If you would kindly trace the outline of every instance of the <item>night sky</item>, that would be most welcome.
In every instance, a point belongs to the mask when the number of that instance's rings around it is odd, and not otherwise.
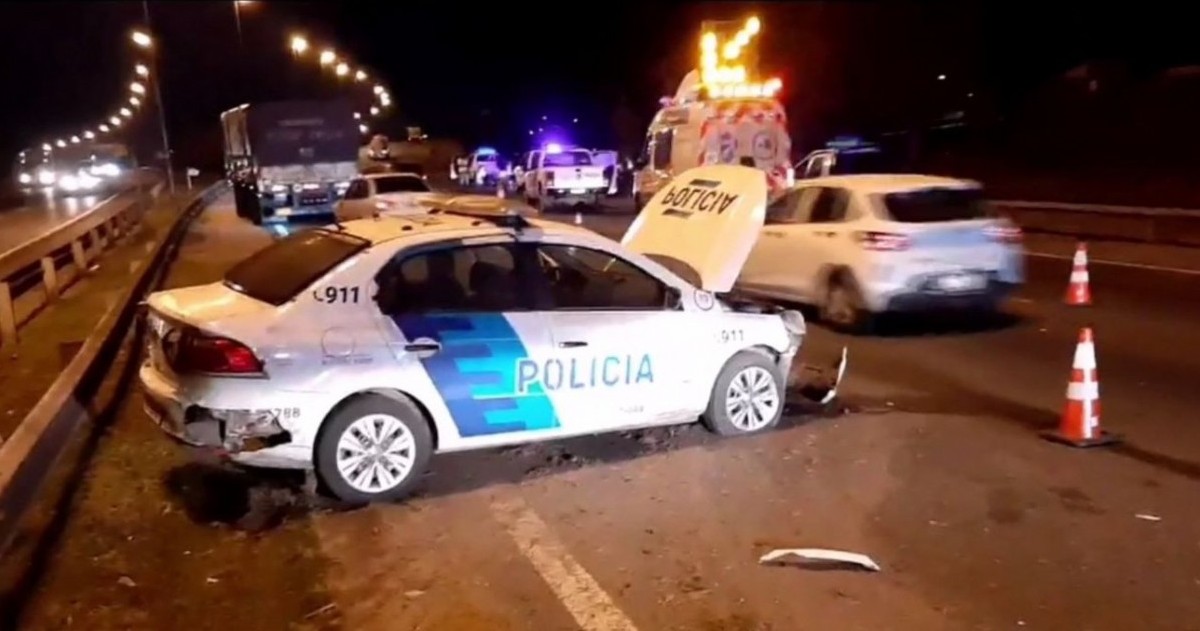
[[[543,115],[575,129],[576,141],[614,147],[640,135],[660,96],[673,92],[680,78],[696,61],[699,24],[702,19],[741,19],[757,13],[765,24],[758,41],[763,68],[781,77],[796,145],[809,147],[834,133],[886,128],[929,108],[951,109],[969,93],[1004,106],[1084,60],[1102,58],[1155,67],[1200,61],[1192,24],[1179,9],[1090,4],[952,3],[922,5],[898,3],[604,3],[576,4],[454,3],[307,3],[257,2],[242,8],[243,45],[239,47],[232,2],[151,2],[154,30],[160,37],[165,107],[176,152],[192,160],[213,160],[219,150],[218,114],[244,101],[351,93],[327,74],[323,81],[314,61],[297,63],[286,49],[289,34],[303,31],[314,44],[328,44],[382,78],[392,93],[396,111],[376,126],[399,137],[405,124],[421,124],[430,135],[456,137],[468,143],[486,142],[511,151],[524,150],[525,134]],[[125,99],[136,55],[127,35],[142,19],[141,3],[114,2],[0,3],[0,39],[7,92],[1,107],[8,126],[1,143],[6,154],[95,124]],[[155,138],[156,123],[147,109],[131,130],[144,145]]]

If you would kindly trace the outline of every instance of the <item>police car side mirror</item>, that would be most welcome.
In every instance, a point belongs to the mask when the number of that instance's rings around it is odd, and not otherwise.
[[[665,288],[664,304],[665,310],[678,310],[682,308],[682,292],[677,288],[669,286]]]

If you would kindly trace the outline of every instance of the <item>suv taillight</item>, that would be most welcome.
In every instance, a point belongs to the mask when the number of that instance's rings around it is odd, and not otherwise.
[[[207,334],[191,328],[183,332],[179,341],[179,347],[173,363],[176,370],[182,373],[199,373],[233,375],[254,375],[264,373],[264,368],[262,362],[249,347],[233,339]]]
[[[1019,227],[1009,224],[1003,224],[1001,225],[992,225],[985,228],[985,234],[993,241],[1004,243],[1020,243],[1022,240],[1022,232]]]
[[[872,231],[861,231],[855,233],[855,239],[863,249],[878,251],[900,251],[908,249],[910,242],[909,238],[903,234]]]

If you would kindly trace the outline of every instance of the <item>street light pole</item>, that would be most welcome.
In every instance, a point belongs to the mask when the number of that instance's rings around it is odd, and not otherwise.
[[[244,45],[242,31],[240,16],[240,7],[242,2],[238,0],[234,0],[233,5],[235,16],[235,21],[239,43],[239,50],[243,49]]]
[[[167,128],[165,111],[161,91],[163,76],[156,51],[153,48],[153,41],[149,47],[151,61],[153,68],[153,83],[155,91],[156,106],[158,110],[161,135],[169,190],[173,196],[176,192],[171,152]],[[143,12],[147,30],[153,33],[148,0],[142,0]]]

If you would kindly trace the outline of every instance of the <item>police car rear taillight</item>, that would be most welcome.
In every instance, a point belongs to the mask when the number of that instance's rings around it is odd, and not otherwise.
[[[178,372],[235,375],[254,375],[263,373],[262,362],[249,347],[235,340],[219,336],[210,335],[199,331],[191,330],[183,334],[175,361],[175,367]]]

